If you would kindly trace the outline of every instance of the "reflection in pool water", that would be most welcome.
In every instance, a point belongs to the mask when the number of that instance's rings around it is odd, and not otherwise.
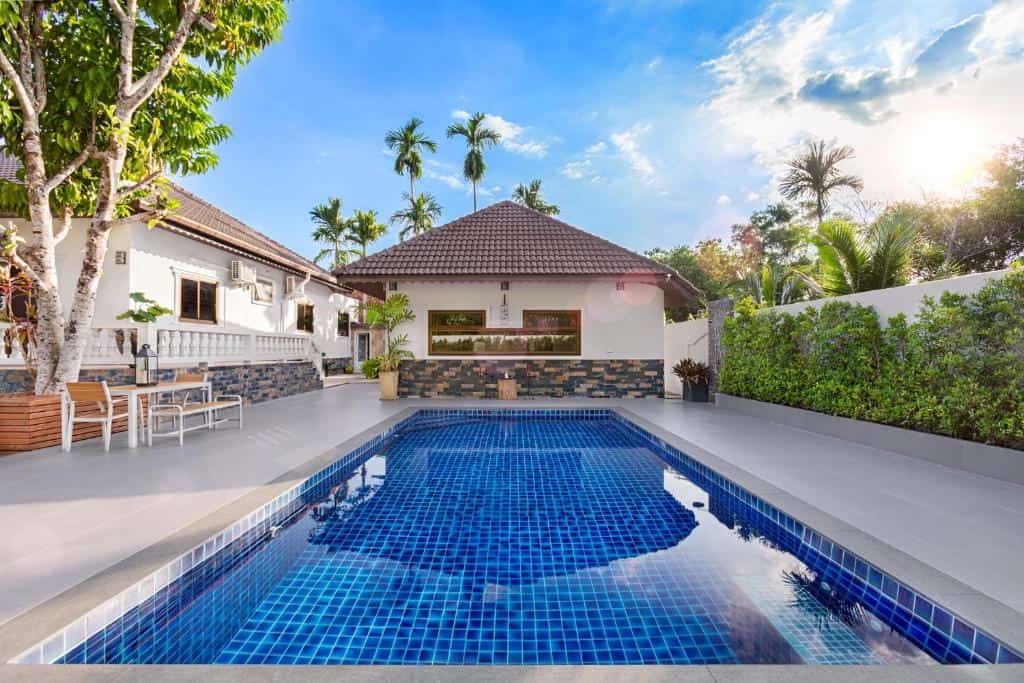
[[[411,431],[371,460],[319,507],[307,548],[221,651],[216,661],[240,663],[311,662],[338,663],[705,663],[728,662],[791,663],[872,663],[931,660],[890,628],[874,629],[861,606],[847,601],[757,527],[731,497],[699,488],[609,421],[471,420],[446,427]]]

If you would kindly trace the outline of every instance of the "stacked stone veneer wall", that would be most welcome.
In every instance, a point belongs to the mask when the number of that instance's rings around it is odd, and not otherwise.
[[[507,370],[517,379],[520,397],[561,397],[565,396],[623,398],[660,397],[664,395],[663,374],[663,360],[606,360],[562,359],[496,360],[417,359],[402,362],[399,373],[399,395],[405,397],[454,397],[497,398],[497,381]]]
[[[352,366],[352,357],[338,357],[336,358],[324,358],[323,363],[324,375],[329,376],[343,374],[346,367],[348,366]]]
[[[214,394],[239,394],[249,403],[255,403],[320,389],[324,386],[316,368],[311,362],[283,362],[261,364],[213,366],[208,368]],[[97,381],[106,380],[110,385],[131,383],[134,379],[133,373],[127,368],[108,368],[96,369],[84,368],[80,374],[79,381]],[[29,373],[22,369],[0,370],[0,393],[30,392],[33,386],[33,381]],[[192,368],[162,369],[160,373],[161,381],[172,381],[176,371],[187,372],[199,372],[199,367]]]

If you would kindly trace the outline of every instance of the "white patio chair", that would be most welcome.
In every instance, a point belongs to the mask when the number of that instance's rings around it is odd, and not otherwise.
[[[65,393],[64,422],[62,426],[62,450],[66,452],[70,451],[75,423],[99,423],[101,427],[105,451],[109,451],[113,421],[128,415],[127,397],[112,398],[106,381],[100,382],[76,382],[67,384]],[[79,407],[83,408],[94,403],[98,412],[94,414],[77,414]]]

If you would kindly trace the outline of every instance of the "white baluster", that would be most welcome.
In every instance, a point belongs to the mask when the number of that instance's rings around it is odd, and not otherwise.
[[[199,337],[199,359],[202,361],[208,361],[210,348],[209,349],[210,337],[209,333],[196,333]]]
[[[166,330],[158,330],[157,334],[158,346],[157,352],[160,357],[168,357],[170,353],[169,344],[170,341],[169,336],[169,332]]]
[[[169,357],[174,358],[180,357],[181,353],[181,335],[179,330],[172,330],[170,338]]]

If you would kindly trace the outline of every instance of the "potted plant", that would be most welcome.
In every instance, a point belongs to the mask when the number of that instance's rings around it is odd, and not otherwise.
[[[687,401],[700,402],[709,402],[708,389],[710,374],[710,367],[705,363],[686,358],[677,362],[673,367],[673,372],[681,381],[683,389],[683,399]]]
[[[384,353],[375,357],[379,370],[380,398],[384,400],[395,400],[398,395],[398,370],[400,362],[404,359],[414,357],[412,353],[404,348],[408,343],[408,334],[397,335],[393,333],[399,325],[416,320],[411,308],[408,296],[403,293],[395,293],[384,301],[366,307],[366,321],[369,325],[383,329],[385,333]]]

